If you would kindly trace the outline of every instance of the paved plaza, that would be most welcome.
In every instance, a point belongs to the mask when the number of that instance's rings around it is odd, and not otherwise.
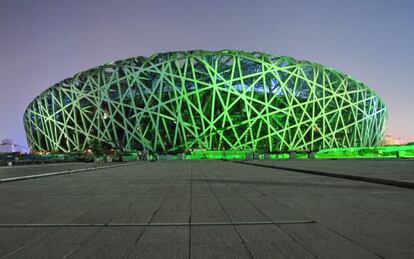
[[[240,258],[414,258],[414,189],[329,177],[225,161],[140,161],[114,168],[100,169],[77,173],[0,183],[0,258]],[[380,177],[414,182],[414,160],[390,160],[330,160],[254,161],[254,163],[346,174],[366,175],[370,177]],[[104,163],[74,163],[68,164],[13,167],[0,167],[0,179],[105,165]]]

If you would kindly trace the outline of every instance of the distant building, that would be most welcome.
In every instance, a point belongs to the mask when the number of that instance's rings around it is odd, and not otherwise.
[[[402,141],[401,140],[400,138],[396,138],[390,135],[386,135],[384,141],[384,145],[400,145]]]
[[[8,138],[4,138],[0,143],[0,153],[7,153],[18,152],[22,153],[27,152],[27,149],[24,147],[20,145],[15,144],[12,139]]]
[[[0,153],[5,153],[16,152],[14,151],[14,147],[13,140],[12,139],[6,138],[7,139],[3,139],[0,143]]]

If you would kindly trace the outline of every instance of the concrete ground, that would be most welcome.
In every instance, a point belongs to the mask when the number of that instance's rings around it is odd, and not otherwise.
[[[0,184],[0,258],[11,258],[227,258],[414,258],[414,193],[411,189],[305,174],[222,161],[202,161],[170,161],[144,162],[123,167],[97,170],[83,173],[48,177]],[[358,173],[371,172],[385,168],[398,171],[402,168],[414,168],[414,161],[397,160],[380,163],[376,161],[366,162],[356,160],[352,163]],[[322,159],[319,165],[334,171],[343,169],[333,163],[326,165]]]
[[[345,174],[362,176],[371,177],[394,180],[410,182],[414,183],[414,159],[340,159],[336,160],[330,159],[323,160],[319,159],[298,159],[294,160],[275,160],[253,161],[249,161],[255,163],[285,167],[296,169],[300,169],[313,170],[325,172]]]
[[[42,164],[10,166],[0,166],[0,179],[4,179],[7,178],[24,176],[36,174],[40,174],[49,173],[68,170],[73,170],[85,168],[91,168],[97,166],[103,166],[107,163],[95,163],[75,162],[72,163],[68,163],[46,164]]]

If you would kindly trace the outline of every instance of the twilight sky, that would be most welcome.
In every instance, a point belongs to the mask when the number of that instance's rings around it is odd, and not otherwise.
[[[405,141],[414,141],[414,85],[411,79],[414,75],[414,0],[364,0],[330,1],[229,0],[172,0],[168,1],[154,0],[145,1],[135,0],[116,1],[100,0],[0,0],[0,140],[9,136],[18,144],[27,145],[22,119],[25,108],[36,96],[51,85],[76,73],[107,62],[140,55],[146,56],[156,52],[198,49],[214,50],[229,49],[275,53],[311,61],[333,67],[362,81],[375,90],[385,101],[389,109],[388,133]]]

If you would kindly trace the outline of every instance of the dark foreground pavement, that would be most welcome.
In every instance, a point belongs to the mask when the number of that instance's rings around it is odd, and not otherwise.
[[[0,257],[11,258],[170,258],[395,258],[414,258],[414,192],[410,189],[306,174],[220,161],[160,161],[141,163],[123,167],[91,171],[86,173],[57,176],[0,184]],[[398,171],[399,164],[393,161],[391,166],[385,162],[380,165]],[[355,168],[366,168],[367,164],[361,165],[354,161]],[[380,167],[371,163],[373,170]]]
[[[275,160],[249,161],[252,163],[297,169],[301,169],[332,173],[376,178],[393,180],[414,183],[414,158],[408,159],[340,159],[336,160],[330,159],[322,160],[324,159],[308,159],[286,160]]]

